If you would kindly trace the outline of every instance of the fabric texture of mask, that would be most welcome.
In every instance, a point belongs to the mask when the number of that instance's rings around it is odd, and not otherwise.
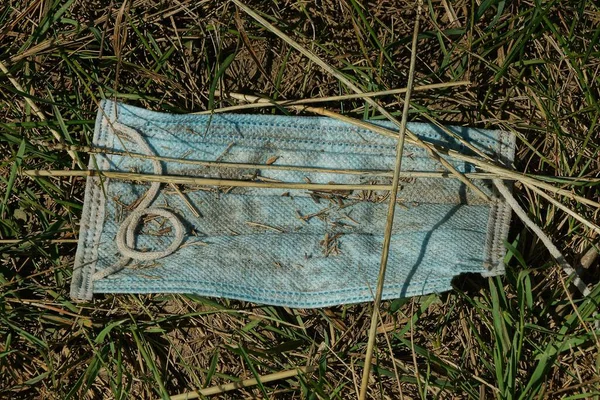
[[[320,307],[373,300],[377,280],[388,204],[387,191],[359,190],[339,192],[212,186],[181,186],[179,192],[168,184],[155,185],[156,194],[150,184],[88,176],[71,292],[73,298],[90,300],[94,293],[187,293],[293,307]],[[161,113],[103,100],[96,122],[93,145],[102,151],[91,158],[88,168],[124,172],[153,173],[253,181],[390,185],[395,155],[395,139],[328,118],[240,114],[180,115]],[[384,300],[450,290],[452,278],[464,273],[478,273],[488,277],[503,273],[504,244],[510,223],[510,207],[496,195],[490,181],[475,178],[473,182],[493,200],[486,202],[455,178],[430,175],[446,171],[419,146],[405,145],[402,170],[416,175],[401,179],[383,296]],[[514,136],[506,132],[460,127],[448,127],[476,147],[509,166],[514,156]],[[183,159],[236,163],[312,167],[303,171],[257,167],[231,168],[150,160],[126,155],[123,151]],[[407,127],[420,138],[468,154],[470,150],[432,124],[412,123]],[[447,158],[462,173],[476,172],[471,164]],[[122,248],[125,241],[142,256],[129,259]],[[322,172],[316,169],[365,170],[360,174]],[[144,259],[144,253],[158,254],[171,246],[168,255]],[[372,121],[395,131],[393,123]],[[142,202],[149,210],[140,212]],[[368,171],[388,171],[386,175]],[[166,211],[154,216],[157,209]]]

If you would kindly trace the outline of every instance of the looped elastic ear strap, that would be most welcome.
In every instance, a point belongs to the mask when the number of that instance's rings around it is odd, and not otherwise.
[[[551,255],[558,263],[571,280],[571,282],[581,293],[586,298],[591,292],[587,285],[582,280],[575,269],[568,263],[558,248],[554,245],[549,237],[544,233],[540,227],[536,225],[518,203],[502,180],[498,179],[494,179],[493,181],[497,189],[509,205],[526,226],[534,232],[546,247]],[[600,320],[595,320],[595,328],[600,330]],[[597,311],[592,315],[597,316]]]
[[[151,261],[165,257],[176,251],[182,243],[184,239],[184,227],[180,219],[171,211],[163,208],[153,207],[149,207],[156,197],[160,189],[160,182],[152,182],[148,190],[141,201],[136,208],[121,224],[117,233],[116,240],[117,247],[122,256],[120,260],[112,266],[99,271],[95,272],[92,278],[94,281],[104,278],[121,270],[133,259],[141,261]],[[172,242],[166,249],[158,251],[146,252],[140,251],[135,249],[135,231],[141,220],[144,215],[157,215],[168,219],[174,228],[175,232],[175,237]],[[143,153],[152,156],[156,155],[138,131],[122,124],[113,121],[112,128],[116,131],[120,132],[136,143],[141,149]],[[163,175],[163,170],[162,165],[159,160],[152,159],[154,175]]]

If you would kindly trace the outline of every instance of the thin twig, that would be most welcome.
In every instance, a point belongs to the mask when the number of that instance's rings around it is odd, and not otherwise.
[[[121,174],[125,174],[126,172],[109,171],[91,172],[95,170],[50,170],[24,170],[23,174],[29,176],[45,176],[55,178],[69,176],[89,176],[110,174],[114,172]],[[440,171],[400,171],[400,178],[426,178],[449,179],[456,179],[456,177],[448,172]],[[343,174],[361,175],[373,177],[389,178],[394,174],[391,172],[383,172],[378,175],[374,173],[370,173],[366,170],[341,170]],[[464,175],[471,179],[483,179],[487,180],[497,178],[497,174],[485,172],[469,172]],[[330,173],[335,173],[331,170],[325,170],[319,172]],[[298,170],[302,172],[302,169],[289,168],[290,171]],[[516,180],[509,177],[502,179],[509,180]],[[172,175],[178,178],[185,176]],[[164,182],[170,183],[167,177]],[[131,179],[126,177],[122,179]],[[196,178],[204,178],[202,177],[193,177]],[[142,178],[138,180],[146,180]],[[116,175],[112,177],[117,178]]]
[[[226,392],[258,385],[259,382],[266,383],[291,378],[301,374],[309,373],[315,370],[317,368],[308,366],[310,367],[299,367],[295,369],[283,371],[266,375],[260,376],[258,380],[254,378],[244,380],[239,382],[235,382],[223,385],[219,385],[190,392],[175,395],[170,397],[171,400],[185,400],[198,398],[202,396],[208,396],[225,393]]]
[[[321,173],[342,174],[372,176],[382,176],[393,177],[393,171],[377,170],[339,169],[308,166],[285,165],[258,163],[238,163],[179,158],[165,156],[151,155],[98,147],[56,144],[50,144],[43,142],[41,144],[51,149],[60,150],[67,150],[69,149],[80,152],[94,154],[105,154],[142,159],[162,161],[162,162],[183,164],[196,165],[207,167],[234,169],[247,169],[254,170],[258,169],[267,170],[292,171],[297,171],[313,173]]]
[[[417,384],[418,390],[421,396],[426,398],[424,391],[423,393],[421,378],[422,380],[422,376],[419,370],[419,366],[417,360],[417,352],[415,351],[414,338],[414,319],[410,317],[409,321],[410,327],[410,336],[411,350],[412,360],[414,368],[414,372]],[[411,311],[410,315],[415,315],[414,310],[414,297],[411,301]]]
[[[187,198],[174,183],[170,182],[169,184],[172,189],[178,194],[182,201],[188,208],[193,215],[197,218],[200,218],[200,214],[192,204]]]
[[[373,184],[329,184],[307,183],[271,182],[226,179],[171,175],[159,175],[111,171],[89,170],[25,170],[22,174],[32,177],[55,177],[76,176],[80,177],[95,176],[101,176],[109,178],[145,182],[156,182],[203,186],[243,187],[273,189],[302,190],[331,191],[360,190],[375,190],[386,191],[391,189],[391,185]]]
[[[53,150],[66,150],[70,149],[79,153],[100,154],[105,154],[151,160],[155,160],[172,163],[196,165],[207,167],[234,169],[252,169],[288,171],[296,171],[314,173],[368,176],[371,177],[393,177],[393,171],[389,170],[342,169],[307,166],[285,165],[250,163],[238,163],[179,158],[173,157],[142,154],[98,147],[58,144],[52,144],[44,142],[40,142],[40,144]],[[457,178],[448,172],[438,171],[402,171],[400,177],[407,178]],[[497,177],[497,174],[483,173],[464,173],[470,179],[489,179]]]
[[[396,158],[388,209],[381,258],[380,268],[371,319],[368,342],[366,352],[359,399],[365,400],[369,384],[369,379],[373,354],[377,332],[377,327],[379,319],[379,313],[384,285],[393,225],[400,174],[405,136],[415,71],[417,46],[418,34],[422,3],[418,0],[411,49],[411,54],[407,87],[403,109],[396,151]]]
[[[61,308],[35,301],[25,299],[17,298],[9,298],[4,300],[6,301],[18,304],[22,304],[40,308],[53,311],[60,314],[82,319],[91,322],[90,317],[70,312]]]
[[[382,333],[385,339],[390,356],[392,360],[392,365],[396,382],[398,386],[399,392],[399,396],[400,400],[404,400],[404,394],[403,396],[402,386],[398,369],[398,364],[395,359],[391,341],[388,334],[386,330],[379,331],[381,330],[378,327],[376,334]],[[384,326],[384,322],[382,318],[380,313],[377,313],[379,317],[379,323],[382,328]]]
[[[484,152],[479,149],[475,146],[468,140],[457,134],[427,114],[425,113],[421,113],[423,116],[447,134],[459,142],[479,156],[489,161],[493,161],[491,157]]]
[[[366,92],[359,94],[350,94],[333,96],[309,98],[302,99],[273,101],[268,104],[262,102],[224,107],[212,110],[201,111],[193,114],[203,115],[236,111],[236,110],[251,109],[268,107],[271,105],[277,105],[281,106],[310,104],[358,99],[362,99],[368,97],[377,97],[381,96],[402,94],[406,93],[406,88],[393,89],[380,91]],[[472,83],[469,81],[457,81],[455,82],[448,82],[423,85],[417,86],[413,88],[413,92],[445,88],[459,86],[466,86]],[[222,94],[219,90],[215,90],[215,96],[221,96]]]
[[[242,3],[238,0],[232,0],[236,5],[245,11],[245,12],[298,51],[325,70],[358,94],[363,94],[362,90],[348,79],[345,75],[328,64],[316,55],[299,44],[287,35],[268,22],[254,11]],[[453,174],[480,197],[486,201],[489,201],[489,197],[480,189],[471,182],[450,163],[439,155],[435,147],[422,141],[416,134],[406,128],[406,133],[412,140],[421,144],[428,152],[431,157],[438,161],[449,171]],[[400,122],[375,100],[369,97],[364,97],[365,101],[374,107],[384,116],[399,127],[402,126]]]
[[[251,221],[247,221],[246,223],[248,226],[261,228],[273,231],[280,233],[284,233],[285,231],[279,228],[264,224]]]

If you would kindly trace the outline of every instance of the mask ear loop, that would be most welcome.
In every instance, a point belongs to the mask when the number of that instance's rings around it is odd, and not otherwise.
[[[160,182],[152,182],[148,190],[141,201],[136,208],[120,225],[116,237],[116,241],[117,247],[122,256],[118,262],[109,267],[94,273],[92,279],[97,280],[102,279],[123,269],[133,259],[141,261],[153,261],[167,256],[175,252],[180,246],[184,239],[184,227],[180,219],[171,211],[163,208],[155,207],[149,207],[156,197],[160,189]],[[148,252],[140,251],[135,249],[135,231],[141,220],[144,215],[157,215],[168,219],[175,231],[175,237],[169,246],[163,250]],[[115,121],[112,125],[113,129],[125,135],[136,143],[142,150],[146,154],[150,156],[156,155],[138,131]],[[162,165],[159,160],[152,159],[153,167],[153,171],[155,175],[163,175],[163,170]]]
[[[572,283],[581,293],[585,297],[589,296],[591,292],[587,285],[582,280],[575,269],[568,263],[558,248],[554,245],[549,237],[544,233],[540,227],[536,225],[518,203],[506,185],[499,179],[494,179],[493,182],[499,192],[517,215],[529,229],[533,231],[542,242],[552,256],[558,263],[571,280]],[[600,329],[600,320],[596,318],[595,325],[595,329]],[[592,316],[596,317],[599,312],[595,311]]]

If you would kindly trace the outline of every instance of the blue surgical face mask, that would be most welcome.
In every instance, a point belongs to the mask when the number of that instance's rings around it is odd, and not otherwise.
[[[377,281],[387,209],[387,192],[360,190],[336,193],[300,190],[182,186],[180,192],[163,183],[154,197],[148,184],[90,176],[87,181],[71,295],[77,299],[90,299],[94,293],[188,293],[293,307],[320,307],[372,300]],[[93,141],[94,146],[110,150],[194,160],[360,170],[393,170],[396,140],[328,118],[312,117],[222,114],[208,115],[170,115],[105,101],[98,114]],[[489,181],[474,181],[493,201],[483,201],[456,179],[426,176],[402,179],[394,222],[383,299],[391,299],[448,290],[454,277],[467,272],[492,276],[503,272],[504,245],[510,221],[510,208],[494,194]],[[149,160],[120,154],[98,154],[90,160],[89,169],[196,176],[239,180],[355,184],[390,184],[390,176],[361,175],[251,167],[240,169],[162,161],[159,166]],[[514,137],[504,132],[452,127],[453,131],[487,153],[510,163],[514,152]],[[405,145],[402,171],[443,172],[442,166],[418,147]],[[408,128],[421,138],[467,153],[466,148],[431,124],[412,123]],[[165,210],[172,214],[153,217],[151,210],[132,217],[142,202],[146,208]],[[473,165],[449,159],[460,172],[474,172]],[[145,252],[164,250],[173,247],[165,256],[144,258]],[[137,250],[137,258],[124,254],[123,246]],[[391,123],[375,122],[393,130]]]

